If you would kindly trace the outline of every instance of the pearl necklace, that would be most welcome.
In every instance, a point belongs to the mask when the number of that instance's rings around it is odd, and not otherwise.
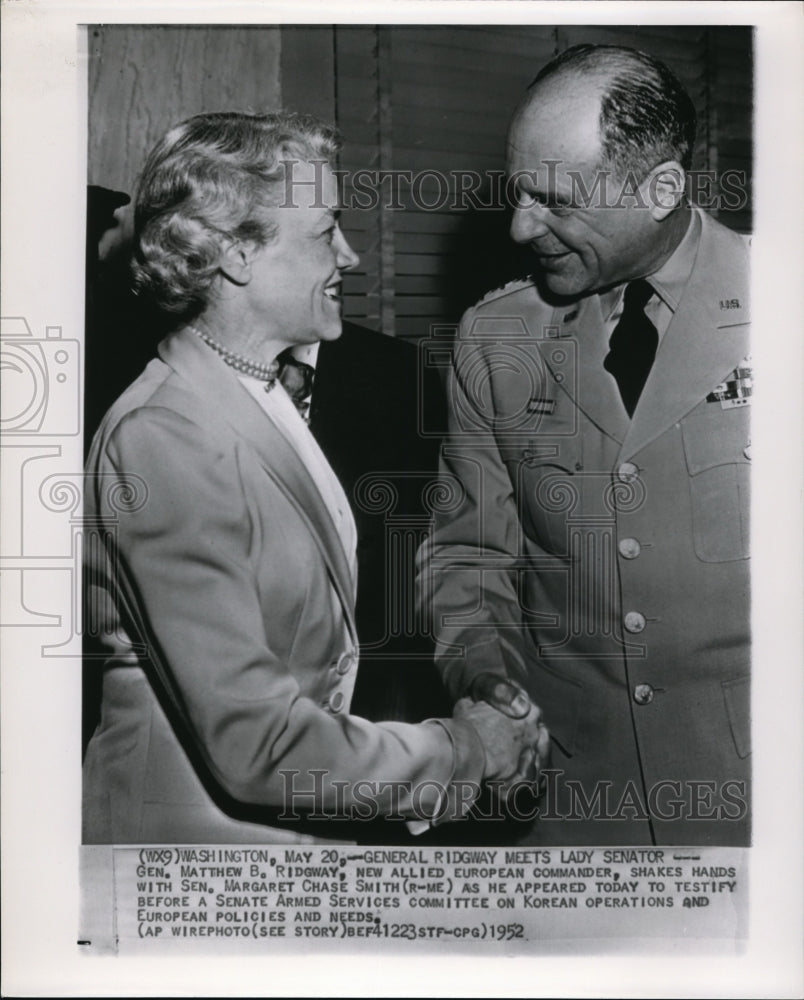
[[[192,331],[220,356],[225,364],[237,371],[256,378],[266,383],[264,390],[269,393],[273,388],[277,380],[280,366],[277,360],[267,364],[250,359],[236,353],[225,347],[207,333],[192,325],[187,326]]]

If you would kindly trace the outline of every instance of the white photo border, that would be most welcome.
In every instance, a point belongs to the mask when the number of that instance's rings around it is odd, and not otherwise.
[[[382,7],[368,2],[282,3],[163,0],[159,5],[105,0],[7,0],[3,7],[2,158],[2,315],[24,317],[36,337],[57,326],[66,340],[83,338],[84,190],[86,179],[86,24],[99,23],[526,23],[687,23],[756,25],[757,79],[754,274],[756,313],[753,353],[758,384],[754,414],[754,724],[756,736],[750,932],[747,949],[725,948],[721,960],[678,954],[671,958],[575,956],[507,959],[354,956],[244,959],[87,959],[75,947],[78,912],[78,846],[80,842],[80,641],[77,637],[62,657],[41,659],[32,628],[3,628],[2,709],[3,991],[5,995],[258,995],[799,996],[802,990],[802,616],[802,385],[804,370],[800,319],[791,306],[800,299],[802,199],[799,180],[804,174],[801,116],[804,71],[801,64],[802,16],[797,3],[556,3],[400,0]],[[3,557],[14,558],[14,533],[21,517],[36,517],[8,495],[2,504]],[[55,569],[47,585],[51,606],[66,608],[71,598],[69,574]],[[66,468],[81,468],[81,436],[58,438]]]

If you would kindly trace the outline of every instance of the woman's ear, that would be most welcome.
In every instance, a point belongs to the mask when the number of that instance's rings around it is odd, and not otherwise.
[[[219,265],[219,269],[223,276],[236,285],[243,286],[250,282],[252,274],[251,265],[254,253],[252,245],[240,242],[230,242],[224,250]]]

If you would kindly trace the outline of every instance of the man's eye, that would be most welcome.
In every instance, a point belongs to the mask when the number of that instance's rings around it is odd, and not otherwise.
[[[573,206],[566,203],[557,201],[537,194],[526,192],[521,192],[519,196],[519,205],[523,208],[530,208],[537,205],[549,211],[555,216],[561,218],[565,217],[571,214],[573,210]]]

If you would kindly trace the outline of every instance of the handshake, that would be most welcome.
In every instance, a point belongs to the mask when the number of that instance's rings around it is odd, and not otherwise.
[[[524,689],[511,680],[492,673],[483,673],[476,677],[470,689],[470,696],[461,698],[455,705],[453,716],[468,722],[473,726],[483,744],[486,758],[484,781],[491,783],[497,795],[504,803],[517,786],[528,784],[536,788],[540,773],[547,763],[549,750],[549,732],[542,722],[540,709],[532,702]]]

